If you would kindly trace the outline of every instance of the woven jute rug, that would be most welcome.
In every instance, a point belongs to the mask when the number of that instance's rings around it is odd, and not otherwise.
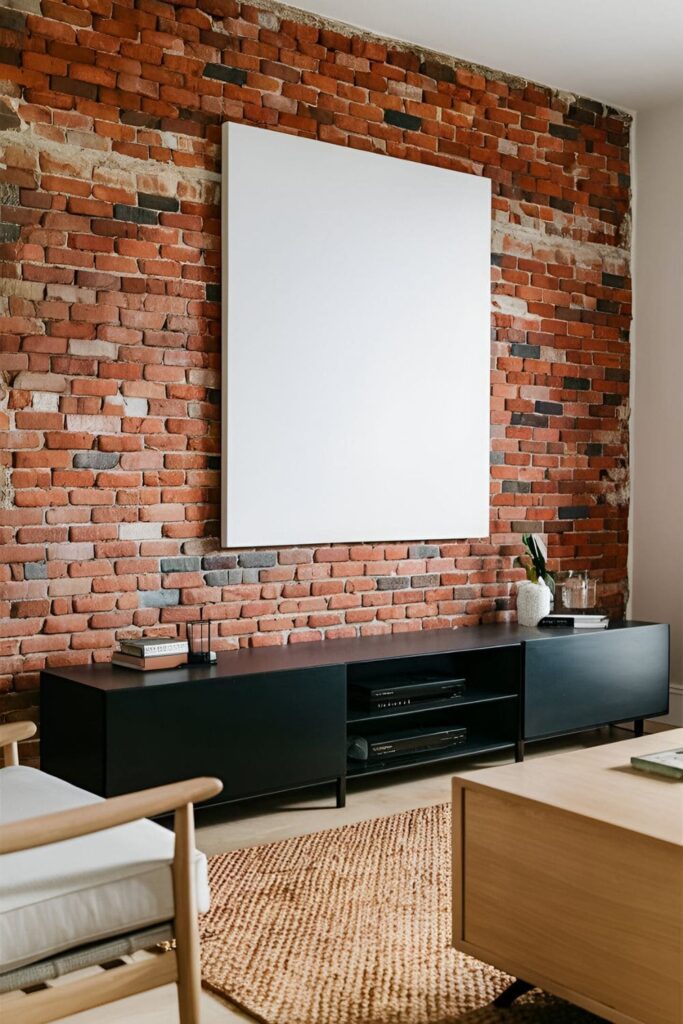
[[[445,804],[217,856],[208,861],[213,905],[202,921],[202,960],[204,985],[267,1024],[478,1024],[588,1024],[599,1019],[536,990],[510,1008],[498,1011],[488,1005],[512,979],[488,966],[453,950],[450,945],[450,807]]]

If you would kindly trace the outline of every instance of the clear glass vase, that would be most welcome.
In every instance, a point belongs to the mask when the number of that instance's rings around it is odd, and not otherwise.
[[[557,580],[556,597],[559,592],[559,599],[558,606],[567,611],[595,609],[597,602],[597,580],[589,576],[588,572],[580,572],[570,571],[562,574]]]

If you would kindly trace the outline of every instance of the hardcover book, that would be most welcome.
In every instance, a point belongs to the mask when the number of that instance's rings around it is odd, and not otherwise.
[[[141,671],[145,671],[177,668],[187,663],[187,654],[183,653],[173,654],[164,656],[146,657],[133,656],[123,653],[114,653],[112,660],[112,664]]]
[[[188,650],[188,640],[180,640],[173,638],[166,638],[158,637],[154,638],[126,639],[121,641],[120,648],[121,653],[136,657],[146,658],[179,654],[186,654]]]
[[[679,748],[649,755],[635,756],[631,758],[631,764],[634,768],[680,780],[683,780],[683,748]]]
[[[542,618],[538,624],[540,627],[547,628],[561,627],[593,629],[606,629],[609,625],[609,618],[601,614],[587,614],[553,613]]]

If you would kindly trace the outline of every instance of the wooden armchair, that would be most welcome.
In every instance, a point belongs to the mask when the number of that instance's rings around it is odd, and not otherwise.
[[[5,819],[0,836],[0,883],[9,894],[0,905],[0,921],[6,915],[6,929],[0,932],[0,1018],[4,1024],[40,1024],[171,982],[177,982],[180,1024],[199,1024],[200,978],[197,885],[198,873],[206,886],[206,860],[194,850],[193,803],[215,797],[223,787],[218,779],[199,778],[104,800],[18,762],[17,742],[36,733],[32,722],[0,726],[0,747],[4,750],[6,767],[0,770]],[[52,988],[43,981],[62,973],[113,958],[156,943],[161,935],[175,939],[175,950],[129,963]],[[132,894],[122,897],[121,885],[133,886],[134,909],[148,901],[147,920],[134,922],[127,931],[119,919],[110,935],[104,935],[107,920],[98,922],[99,933],[82,926],[88,911],[107,897],[117,913]],[[34,887],[50,891],[52,873],[59,878],[59,898],[49,904],[73,908],[71,914],[63,909],[61,920],[51,921],[39,906],[36,913]],[[46,944],[51,927],[55,931],[47,958],[43,947],[34,958],[26,944],[33,934]],[[175,812],[174,837],[170,832],[144,819]],[[21,818],[40,802],[61,810]],[[113,861],[106,868],[92,861],[99,849]],[[63,931],[74,924],[75,931],[71,944]],[[71,872],[75,880],[71,888],[63,879]],[[92,889],[88,889],[89,870],[93,872]],[[126,849],[131,849],[131,862],[126,864]],[[96,839],[105,830],[115,830]]]

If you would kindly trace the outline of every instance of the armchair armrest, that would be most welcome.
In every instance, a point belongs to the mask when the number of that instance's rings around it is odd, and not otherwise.
[[[36,734],[37,728],[33,722],[27,721],[16,722],[0,725],[0,748],[3,752],[5,765],[19,765],[17,742],[29,738]]]
[[[215,778],[197,778],[111,798],[99,803],[74,808],[10,823],[4,827],[0,836],[0,855],[46,845],[89,834],[148,817],[160,815],[176,811],[193,803],[211,798],[222,791],[222,782]]]

